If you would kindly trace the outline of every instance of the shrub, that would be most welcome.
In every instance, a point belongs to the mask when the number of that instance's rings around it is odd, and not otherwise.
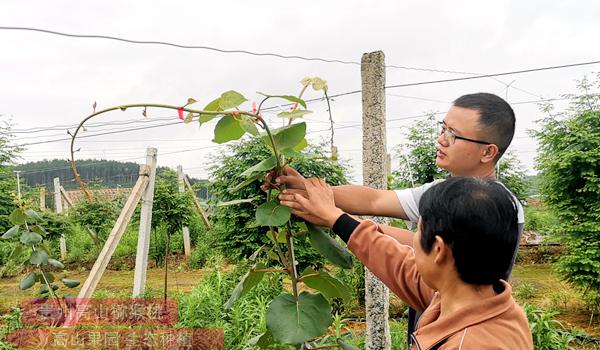
[[[528,282],[523,282],[518,285],[515,288],[513,292],[516,297],[520,300],[523,301],[527,301],[532,299],[536,296],[537,289],[532,283]]]
[[[568,251],[559,261],[559,270],[564,278],[582,291],[592,310],[600,310],[600,243],[600,169],[598,160],[600,157],[600,95],[589,92],[594,88],[593,83],[584,78],[578,86],[583,93],[579,96],[572,96],[572,108],[566,113],[551,116],[543,120],[541,130],[534,133],[540,143],[538,162],[540,173],[540,189],[545,201],[561,221],[560,231]],[[600,87],[600,79],[595,83]]]
[[[267,306],[267,301],[280,294],[282,289],[282,280],[280,274],[268,274],[260,283],[241,299],[228,311],[224,310],[223,306],[228,299],[239,278],[247,266],[243,263],[238,266],[234,272],[222,272],[216,268],[210,271],[193,291],[181,297],[178,302],[179,306],[179,319],[177,327],[211,327],[224,328],[225,334],[225,349],[247,349],[249,340],[267,330],[264,317]],[[269,349],[293,349],[293,347],[274,346]]]
[[[105,241],[113,226],[120,212],[120,204],[112,201],[98,198],[95,198],[91,200],[84,200],[79,202],[69,209],[69,215],[73,222],[78,223],[82,228],[88,227],[96,233],[101,243]]]
[[[225,202],[237,199],[259,197],[264,198],[257,202],[263,202],[266,195],[260,188],[263,181],[259,180],[237,191],[231,190],[246,179],[241,176],[242,169],[247,169],[270,156],[270,152],[259,137],[248,141],[243,141],[229,147],[231,154],[222,154],[214,158],[211,173],[212,180],[209,186],[209,190],[212,195],[212,203]],[[212,235],[217,239],[216,244],[226,257],[237,259],[249,256],[261,246],[270,242],[266,227],[255,227],[255,209],[252,203],[244,203],[233,206],[218,207],[214,216],[216,220]],[[328,183],[335,185],[347,183],[344,166],[336,162],[326,159],[323,146],[310,147],[309,152],[321,158],[304,157],[293,160],[290,165],[307,177],[317,177],[326,178]],[[295,238],[296,259],[299,263],[299,271],[308,265],[314,264],[321,265],[325,260],[310,245],[306,236]]]
[[[561,322],[552,318],[558,313],[544,310],[528,304],[524,306],[533,338],[534,346],[535,350],[554,350],[573,349],[569,346],[576,338],[570,333],[565,331]]]

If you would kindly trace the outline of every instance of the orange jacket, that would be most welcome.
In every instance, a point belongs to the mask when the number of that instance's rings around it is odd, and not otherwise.
[[[372,221],[363,221],[354,230],[348,240],[348,247],[363,263],[375,275],[398,296],[414,309],[423,312],[413,336],[415,350],[440,349],[475,349],[479,350],[496,349],[526,350],[533,349],[532,337],[524,311],[518,306],[512,297],[510,284],[502,280],[504,291],[489,299],[475,301],[470,305],[439,320],[441,303],[439,293],[425,284],[416,268],[413,248],[397,242],[403,239],[389,227],[382,228]]]

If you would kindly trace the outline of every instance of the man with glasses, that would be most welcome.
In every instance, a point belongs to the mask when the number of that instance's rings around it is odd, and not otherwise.
[[[496,164],[509,146],[514,135],[515,123],[515,115],[509,104],[498,96],[487,93],[476,93],[462,96],[456,99],[441,123],[441,129],[437,141],[436,166],[446,170],[452,176],[472,177],[484,179],[496,179]],[[419,218],[419,203],[424,192],[437,183],[445,180],[441,179],[413,188],[394,190],[380,190],[358,185],[346,185],[332,187],[336,206],[347,213],[357,215],[385,216],[404,219],[416,225]],[[299,195],[306,197],[305,185],[306,179],[292,168],[286,167],[282,175],[275,179],[276,184],[285,184],[287,189],[280,196],[280,200],[290,206],[295,214],[301,217],[303,213],[296,210],[294,196]],[[386,230],[386,233],[404,245],[412,245],[413,238],[410,231],[399,230]],[[523,209],[517,200],[518,207],[518,229],[520,237],[523,228],[524,220]],[[412,311],[409,315],[409,335],[414,329],[416,319]],[[508,279],[516,256],[517,244],[512,257],[513,261],[503,278]],[[263,188],[267,188],[271,180],[269,176]]]

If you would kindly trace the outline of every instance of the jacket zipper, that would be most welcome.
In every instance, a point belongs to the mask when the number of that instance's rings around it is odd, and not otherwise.
[[[413,335],[415,334],[411,334],[411,335],[412,342],[415,346],[416,344],[417,350],[422,350],[422,349],[415,336]]]

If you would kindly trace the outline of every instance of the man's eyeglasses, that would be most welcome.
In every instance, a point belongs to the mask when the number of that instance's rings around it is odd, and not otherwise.
[[[454,144],[456,139],[463,140],[480,144],[486,144],[484,145],[492,144],[492,143],[484,141],[471,139],[456,135],[455,133],[447,128],[444,123],[440,121],[441,122],[438,122],[440,128],[440,132],[439,134],[444,136],[445,140],[447,140],[451,146],[452,145]]]

